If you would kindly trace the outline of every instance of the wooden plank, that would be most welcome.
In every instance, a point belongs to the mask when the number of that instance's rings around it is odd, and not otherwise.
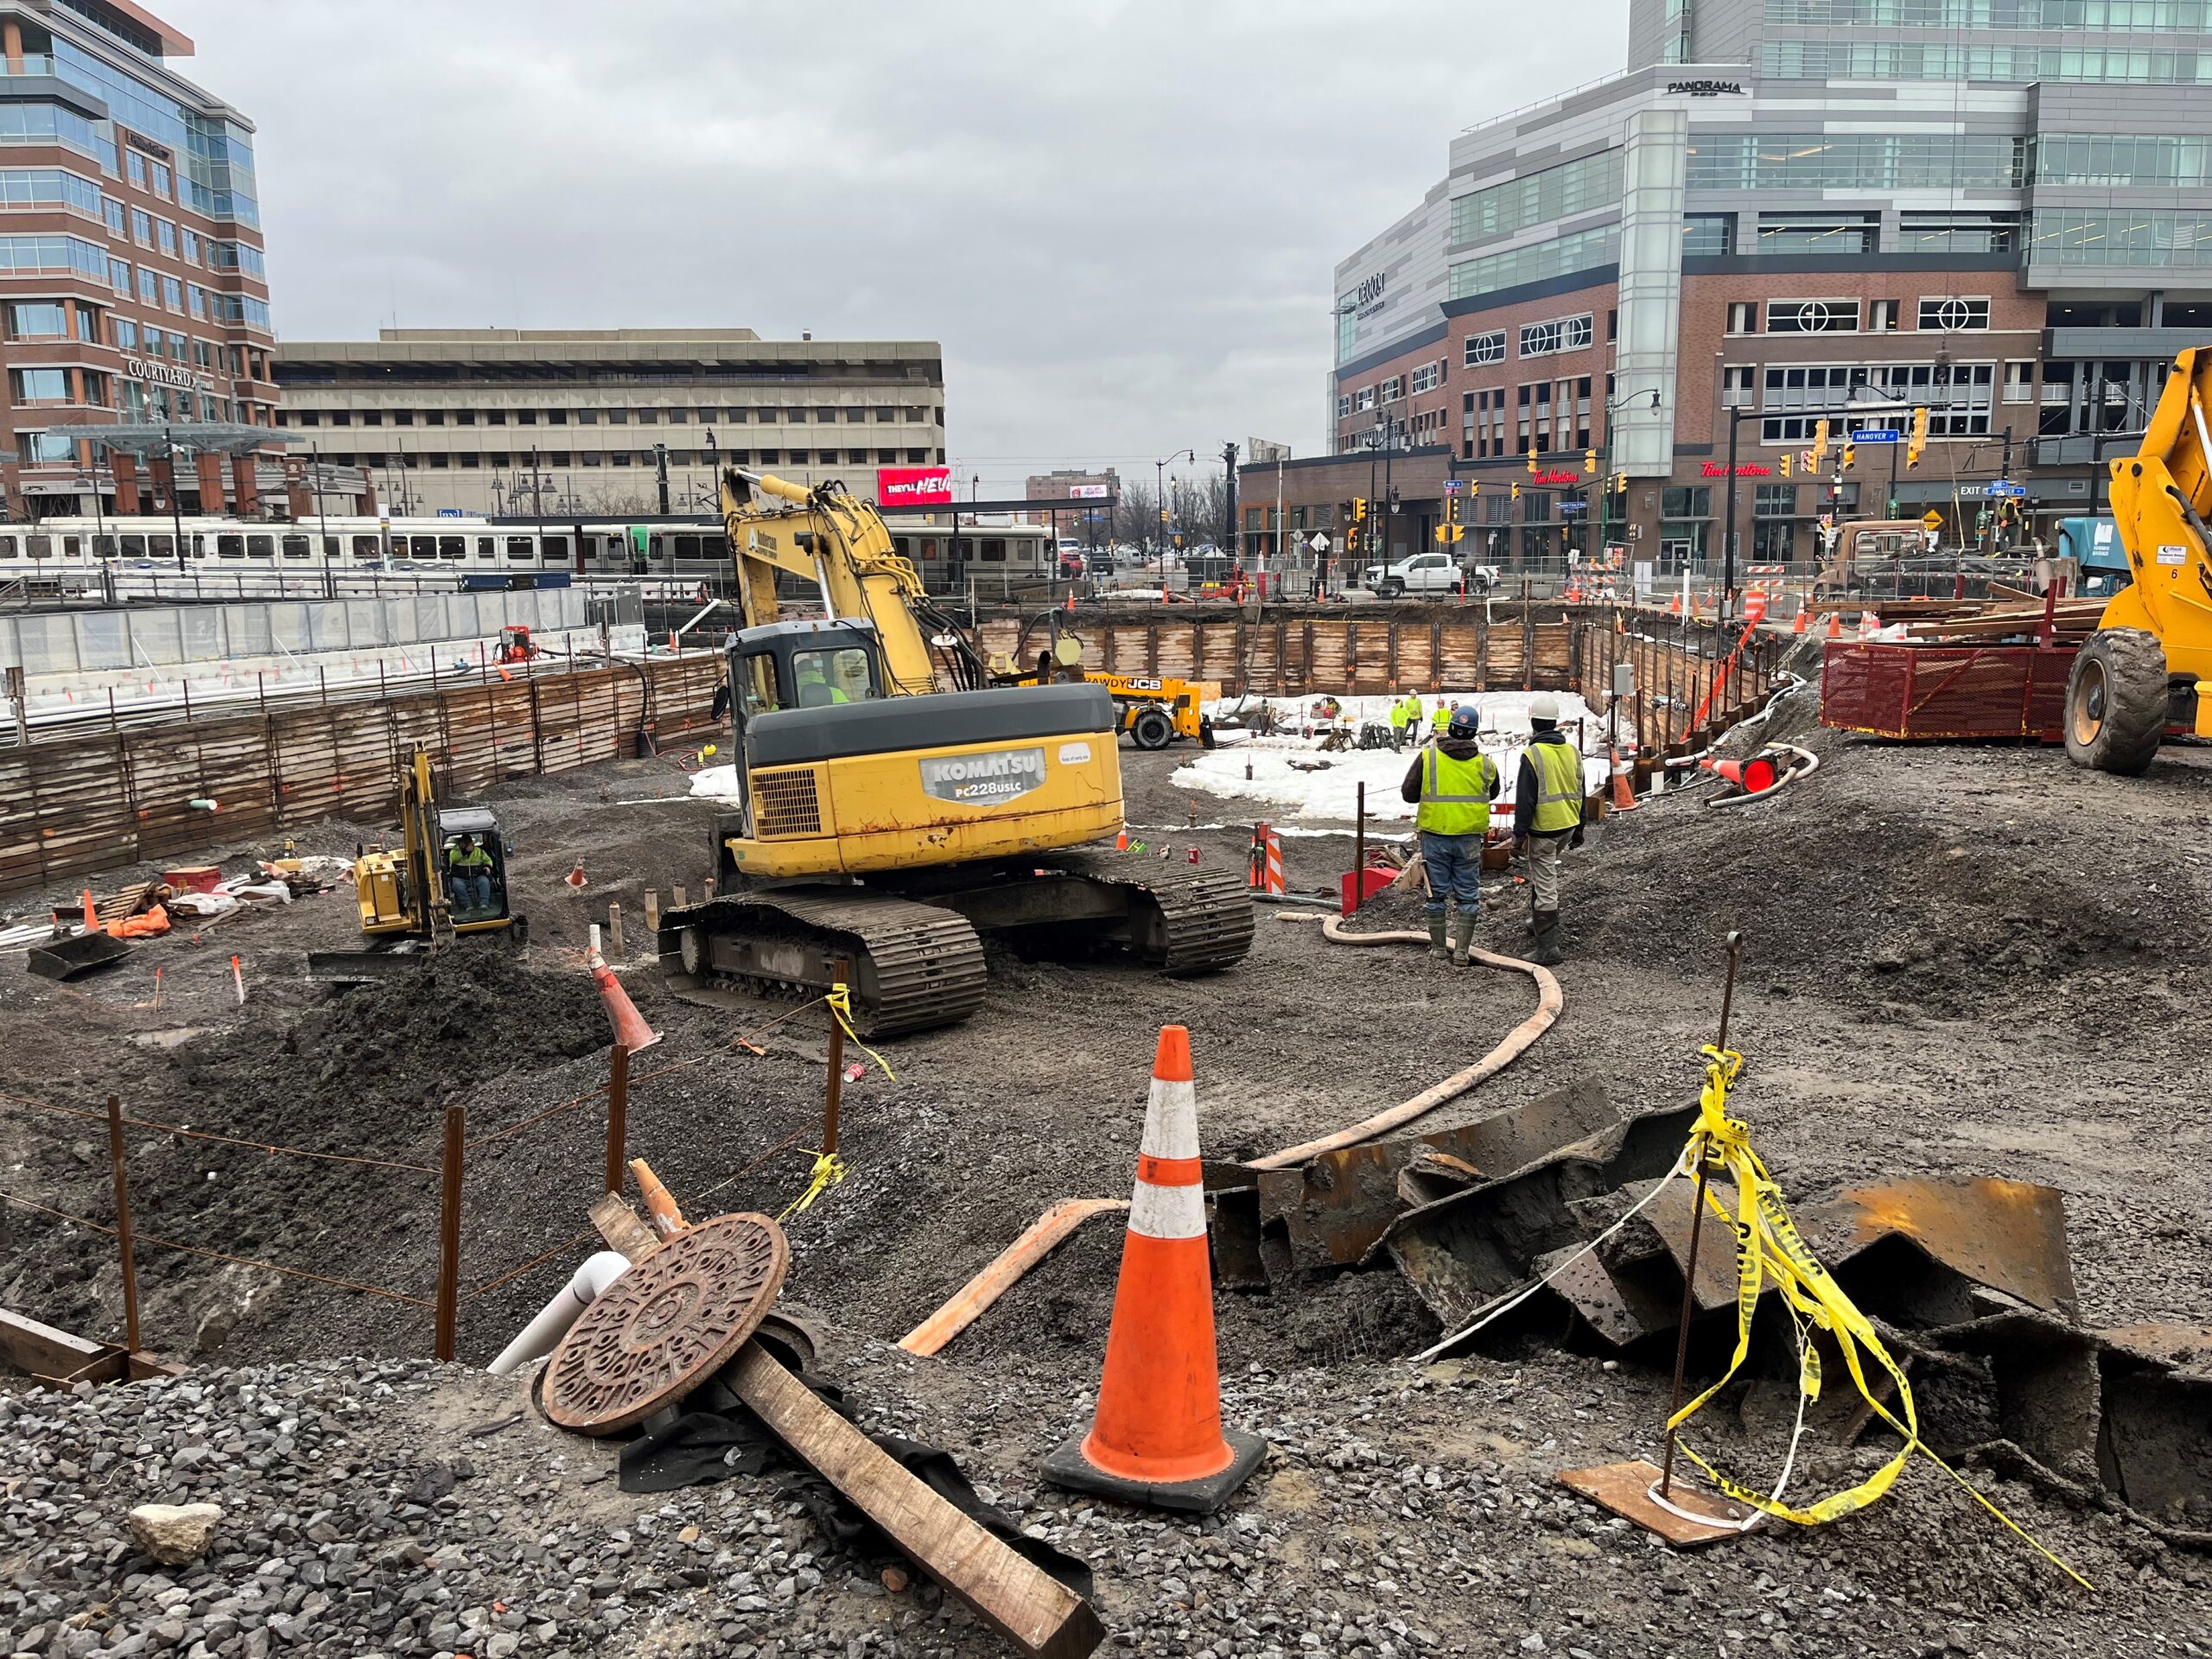
[[[1105,1632],[1090,1605],[938,1497],[802,1384],[756,1343],[748,1342],[721,1376],[792,1452],[819,1473],[880,1528],[903,1552],[1024,1653],[1043,1659],[1081,1659],[1103,1643]]]
[[[618,1192],[607,1192],[590,1206],[588,1217],[607,1245],[635,1262],[662,1242],[637,1215],[627,1201]]]
[[[54,1385],[82,1378],[107,1382],[101,1370],[119,1374],[123,1351],[113,1345],[84,1338],[4,1309],[0,1309],[0,1364]]]

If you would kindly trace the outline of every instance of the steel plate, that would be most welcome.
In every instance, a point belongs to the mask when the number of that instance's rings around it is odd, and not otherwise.
[[[748,1213],[721,1216],[689,1228],[641,1259],[589,1306],[568,1333],[544,1373],[542,1403],[547,1419],[563,1427],[594,1436],[615,1433],[686,1396],[733,1357],[766,1317],[788,1269],[789,1249],[781,1228],[766,1216]]]

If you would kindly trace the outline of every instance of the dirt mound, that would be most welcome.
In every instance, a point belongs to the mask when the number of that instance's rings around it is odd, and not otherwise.
[[[2177,929],[2199,960],[2212,939],[2201,912],[2145,896],[2188,892],[2196,879],[2153,837],[2118,819],[2066,834],[2016,822],[2002,803],[2012,774],[2037,767],[2035,787],[2083,787],[2079,777],[2044,754],[1961,748],[1882,755],[1822,729],[1797,740],[1822,758],[1822,770],[1764,804],[1710,810],[1703,792],[1662,797],[1605,836],[1602,846],[1571,862],[1568,930],[1574,950],[1585,958],[1617,953],[1701,971],[1732,928],[1746,931],[1758,971],[1777,984],[1862,1002],[1899,1005],[1938,1018],[1986,1017],[2015,1009],[2096,1022],[2129,1020],[2149,1009],[2144,992],[2166,989],[2171,938]],[[2106,993],[2115,982],[2130,987],[2126,999]]]

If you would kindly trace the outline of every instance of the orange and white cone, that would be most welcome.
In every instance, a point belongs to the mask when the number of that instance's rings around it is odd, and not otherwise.
[[[1164,1508],[1204,1513],[1217,1508],[1248,1478],[1265,1456],[1265,1440],[1222,1424],[1205,1211],[1187,1031],[1178,1025],[1161,1028],[1096,1414],[1088,1431],[1072,1437],[1044,1460],[1041,1472],[1055,1484]]]
[[[661,1037],[645,1023],[602,955],[600,928],[596,924],[590,925],[587,963],[614,1029],[615,1039],[633,1054],[657,1043]]]

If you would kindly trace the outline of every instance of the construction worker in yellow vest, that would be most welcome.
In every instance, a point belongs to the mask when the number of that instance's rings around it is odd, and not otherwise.
[[[1434,738],[1440,738],[1446,734],[1453,710],[1458,707],[1456,700],[1448,705],[1440,697],[1430,718],[1431,735]]]
[[[1560,709],[1555,696],[1540,692],[1529,704],[1531,739],[1522,757],[1516,782],[1515,851],[1526,858],[1533,906],[1534,960],[1543,966],[1555,965],[1562,960],[1559,935],[1563,851],[1582,846],[1586,790],[1583,756],[1559,728]]]
[[[1484,840],[1501,780],[1497,763],[1478,749],[1479,713],[1472,703],[1454,709],[1446,732],[1421,747],[1402,785],[1402,798],[1418,804],[1417,819],[1427,887],[1427,912],[1432,957],[1466,966],[1480,901],[1479,877]],[[1457,905],[1449,918],[1449,948],[1447,952],[1447,905]]]
[[[1405,699],[1402,697],[1392,700],[1389,715],[1392,735],[1391,747],[1395,751],[1402,749],[1408,733],[1408,721]]]

